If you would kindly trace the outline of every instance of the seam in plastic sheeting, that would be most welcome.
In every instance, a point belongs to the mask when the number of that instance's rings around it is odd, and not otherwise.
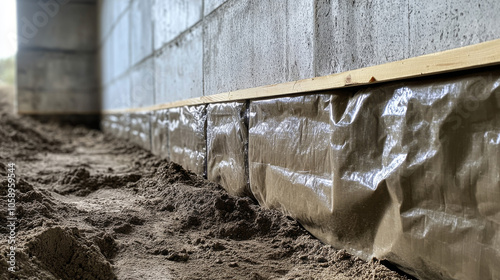
[[[248,126],[246,122],[247,107],[247,102],[231,102],[225,103],[209,104],[207,108],[207,178],[210,180],[219,184],[227,190],[230,194],[241,196],[251,196],[248,179],[248,163],[247,158],[248,136]]]
[[[372,258],[385,259],[397,264],[404,270],[422,279],[500,279],[500,140],[500,71],[487,70],[478,74],[456,74],[441,78],[428,78],[417,81],[387,84],[362,89],[353,95],[339,94],[322,94],[251,101],[249,127],[249,171],[251,191],[261,204],[270,208],[278,208],[297,219],[311,232],[321,240],[368,260]]]
[[[151,137],[150,120],[150,112],[143,113],[134,113],[130,114],[130,125],[129,140],[147,150],[151,150],[151,140],[150,135]]]
[[[196,106],[187,106],[168,109],[168,147],[170,160],[177,163],[190,170],[200,175],[206,176],[206,105],[200,105]]]

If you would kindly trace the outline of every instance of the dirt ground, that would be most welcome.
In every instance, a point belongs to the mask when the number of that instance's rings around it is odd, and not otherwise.
[[[0,91],[0,186],[1,204],[5,210],[0,211],[0,251],[0,279],[232,279],[408,279],[376,261],[366,262],[322,243],[310,235],[292,219],[276,211],[261,209],[252,199],[229,196],[221,187],[187,171],[178,165],[158,158],[128,142],[114,139],[99,132],[80,127],[66,127],[51,123],[42,123],[30,118],[12,115],[12,88],[2,87]],[[9,251],[7,222],[7,164],[15,162],[17,183],[16,273],[9,273],[6,255]]]

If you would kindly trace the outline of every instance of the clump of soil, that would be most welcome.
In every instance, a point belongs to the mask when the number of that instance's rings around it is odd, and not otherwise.
[[[54,191],[62,195],[73,194],[80,196],[85,196],[101,188],[117,188],[124,187],[129,183],[135,182],[141,178],[141,174],[123,174],[118,176],[102,175],[91,175],[88,169],[81,167],[66,172],[62,178],[57,184],[54,189]]]
[[[13,161],[16,165],[17,203],[16,247],[16,274],[8,274],[11,279],[276,279],[407,279],[407,277],[389,269],[377,261],[365,262],[342,251],[338,251],[314,238],[295,221],[278,211],[263,209],[253,199],[232,196],[220,187],[184,169],[177,164],[156,158],[149,153],[124,140],[118,140],[86,128],[61,126],[55,123],[41,123],[31,118],[13,116],[0,97],[0,202],[5,206],[7,179],[6,164]],[[0,246],[0,278],[6,276],[8,244],[4,241]],[[0,240],[7,240],[9,233],[3,225],[0,229]],[[0,210],[0,224],[6,224],[6,213]]]
[[[178,231],[187,231],[193,229],[201,229],[208,230],[211,236],[219,238],[227,238],[235,240],[247,240],[257,236],[262,237],[276,236],[285,237],[294,237],[306,233],[295,220],[286,217],[276,210],[264,210],[254,201],[247,197],[236,197],[230,195],[218,185],[208,182],[201,177],[183,169],[180,165],[170,162],[165,162],[158,167],[154,175],[139,182],[140,190],[139,194],[143,194],[147,199],[148,206],[160,212],[164,211],[172,213],[178,219],[174,226]]]
[[[116,279],[110,264],[100,252],[99,248],[88,242],[83,238],[77,228],[69,229],[64,229],[60,227],[54,227],[45,230],[28,241],[26,253],[31,257],[36,257],[36,261],[58,278],[66,280],[81,279]]]

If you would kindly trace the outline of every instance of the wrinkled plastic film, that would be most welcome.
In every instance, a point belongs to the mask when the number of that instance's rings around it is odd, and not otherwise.
[[[170,160],[179,164],[197,174],[205,176],[206,172],[206,105],[201,105],[197,106],[188,106],[168,109],[168,148]]]
[[[230,103],[209,104],[207,108],[207,178],[212,181],[218,183],[230,193],[237,196],[251,195],[248,183],[247,151],[248,139],[248,130],[246,122],[246,115],[247,107],[246,102],[228,102]]]
[[[168,158],[168,144],[167,140],[168,132],[168,110],[164,109],[166,110],[161,110],[153,111],[151,117],[151,138],[152,145],[151,149],[153,154],[162,158]]]
[[[138,145],[147,150],[151,150],[151,140],[150,135],[151,137],[150,126],[150,112],[145,112],[143,113],[136,113],[130,114],[130,126],[129,139]]]
[[[129,114],[107,114],[102,116],[101,127],[104,132],[119,138],[128,139],[130,126],[129,118]]]
[[[500,144],[500,71],[465,74],[456,77],[387,84],[360,90],[353,95],[343,94],[323,94],[255,101],[251,101],[249,125],[249,173],[251,190],[260,203],[270,208],[278,208],[296,218],[310,231],[321,240],[368,260],[373,257],[392,261],[408,272],[422,279],[499,279],[500,273]]]

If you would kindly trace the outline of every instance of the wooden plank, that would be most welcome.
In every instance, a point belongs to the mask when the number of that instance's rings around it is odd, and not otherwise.
[[[325,76],[278,84],[240,90],[195,98],[140,108],[129,108],[103,111],[103,113],[117,113],[149,111],[184,106],[263,98],[318,91],[365,85],[426,76],[495,65],[500,64],[500,39],[478,44],[398,61]]]

